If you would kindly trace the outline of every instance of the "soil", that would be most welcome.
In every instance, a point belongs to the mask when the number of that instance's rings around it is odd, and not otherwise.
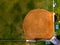
[[[25,37],[26,40],[35,40],[33,39],[38,40],[36,39],[41,40],[46,40],[51,39],[54,33],[54,28],[53,24],[54,26],[53,17],[53,13],[49,12],[49,11],[42,9],[35,9],[33,10],[32,10],[29,12],[28,13],[25,17],[24,19],[23,26]]]

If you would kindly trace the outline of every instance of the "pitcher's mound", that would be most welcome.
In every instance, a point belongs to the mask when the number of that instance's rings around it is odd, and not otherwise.
[[[51,13],[43,9],[36,9],[32,10],[28,13],[24,19],[23,26],[25,37],[26,40],[31,40],[38,39],[42,39],[43,40],[52,38],[54,31],[53,27],[54,29],[53,24],[53,13]]]

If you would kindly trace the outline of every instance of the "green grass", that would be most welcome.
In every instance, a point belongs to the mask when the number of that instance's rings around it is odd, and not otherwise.
[[[55,0],[56,4],[55,11],[56,13],[60,14],[60,4],[59,0]]]

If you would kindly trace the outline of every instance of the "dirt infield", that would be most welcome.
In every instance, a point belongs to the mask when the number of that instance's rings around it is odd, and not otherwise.
[[[54,32],[54,31],[53,27],[54,29],[53,23],[54,25],[53,20],[53,13],[50,13],[50,12],[43,9],[36,9],[32,10],[26,15],[24,19],[23,26],[25,37],[25,39],[29,40],[38,39],[43,39],[41,40],[49,39],[53,36]]]

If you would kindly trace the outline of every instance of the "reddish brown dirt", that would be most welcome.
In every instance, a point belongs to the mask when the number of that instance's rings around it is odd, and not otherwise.
[[[36,9],[32,10],[28,13],[24,19],[23,26],[25,37],[25,39],[30,40],[36,39],[40,39],[44,40],[45,39],[50,39],[53,35],[54,31],[53,27],[54,29],[53,24],[53,13],[50,13],[50,12],[43,9]]]

